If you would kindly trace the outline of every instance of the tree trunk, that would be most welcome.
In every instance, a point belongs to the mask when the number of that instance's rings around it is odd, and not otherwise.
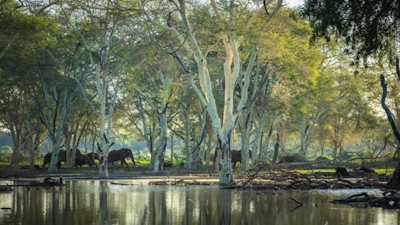
[[[10,164],[12,169],[17,169],[19,166],[21,151],[22,143],[21,136],[21,132],[17,129],[16,128],[14,133],[13,131],[11,135],[12,136],[13,144],[14,144],[12,156],[11,160],[11,164]]]
[[[183,30],[179,31],[180,27],[175,27],[170,24],[164,24],[154,20],[146,11],[144,6],[145,14],[151,23],[172,33],[182,44],[182,49],[187,51],[194,60],[197,66],[197,75],[199,88],[192,78],[195,76],[190,76],[191,85],[202,104],[207,110],[209,114],[220,145],[220,154],[221,159],[219,163],[220,168],[219,173],[220,185],[229,185],[233,182],[230,155],[230,136],[237,123],[238,116],[246,107],[250,107],[255,101],[248,102],[248,98],[250,79],[250,72],[247,71],[243,73],[242,69],[243,65],[239,51],[244,38],[238,35],[234,30],[221,35],[224,48],[224,62],[223,66],[224,76],[224,100],[223,109],[218,110],[212,87],[210,76],[207,64],[207,59],[208,49],[203,52],[195,36],[187,16],[186,1],[178,1],[176,6],[182,22]],[[215,1],[211,1],[211,9],[214,10],[216,22],[227,22],[222,20],[220,10],[217,6]],[[231,3],[231,10],[228,11],[229,18],[235,18],[235,5]],[[186,73],[191,73],[183,63],[177,54],[173,54],[177,59]],[[237,102],[235,88],[238,83],[241,87],[240,94],[240,98]],[[271,16],[282,6],[280,0]],[[252,54],[256,54],[254,48]]]
[[[265,162],[267,161],[269,145],[273,131],[273,124],[271,123],[269,130],[264,142],[265,142],[264,147],[265,148],[260,148],[260,152],[259,159],[260,161]],[[262,139],[259,141],[263,141]]]
[[[160,135],[158,138],[157,144],[154,156],[154,172],[159,172],[163,171],[163,169],[165,153],[167,145],[167,122],[166,111],[165,109],[165,113],[159,116],[160,126]]]
[[[315,125],[318,121],[320,117],[328,111],[328,107],[324,107],[320,110],[317,110],[317,111],[312,119],[311,123],[309,124],[305,121],[307,120],[306,116],[303,116],[301,124],[301,136],[300,153],[304,155],[306,155],[308,150],[309,145],[313,129]]]
[[[383,90],[381,100],[381,104],[386,114],[393,133],[399,143],[400,143],[400,134],[397,128],[396,124],[388,106],[386,105],[385,101],[387,94],[387,85],[385,82],[385,78],[383,74],[380,77],[381,85]],[[395,169],[395,170],[392,175],[392,177],[388,183],[389,188],[394,188],[399,189],[400,187],[400,162]],[[399,60],[400,59],[396,58],[396,71],[399,78],[400,78],[400,71]]]
[[[192,149],[190,143],[191,136],[192,132],[190,124],[189,113],[189,111],[187,107],[185,107],[181,104],[180,103],[179,108],[183,124],[183,127],[185,131],[185,134],[183,138],[184,139],[185,149],[186,154],[185,155],[185,163],[184,168],[189,169],[193,168],[192,167],[193,160]]]
[[[387,188],[399,189],[400,187],[400,162],[399,162],[394,171],[391,178],[388,182],[387,184]]]
[[[218,140],[219,142],[221,147],[219,150],[218,155],[220,155],[219,166],[219,184],[223,186],[230,185],[233,183],[232,167],[231,163],[230,150],[230,144],[224,140]]]
[[[278,158],[279,152],[279,145],[280,139],[279,141],[280,137],[279,139],[279,134],[277,134],[277,138],[274,146],[274,153],[272,161],[274,163],[276,163]]]

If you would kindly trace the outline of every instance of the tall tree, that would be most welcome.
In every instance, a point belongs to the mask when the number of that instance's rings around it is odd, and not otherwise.
[[[115,2],[79,1],[69,2],[69,5],[63,5],[63,15],[69,23],[69,28],[74,30],[77,35],[76,51],[81,51],[87,59],[84,65],[79,69],[82,80],[75,78],[81,87],[81,95],[97,117],[98,121],[97,126],[97,137],[100,139],[97,144],[97,152],[100,158],[99,177],[108,177],[108,153],[114,142],[112,140],[113,118],[114,112],[117,102],[120,84],[123,76],[127,73],[126,61],[128,47],[132,40],[126,31],[128,30],[127,22],[130,15],[119,12]],[[93,82],[95,92],[91,89],[86,88]]]
[[[212,125],[216,132],[220,150],[219,154],[221,158],[220,162],[219,181],[221,185],[230,185],[233,181],[232,170],[230,156],[231,135],[233,129],[236,125],[238,118],[243,109],[249,106],[248,90],[250,81],[249,74],[242,73],[243,62],[247,57],[241,55],[241,47],[247,47],[256,44],[245,38],[246,26],[252,22],[252,19],[262,15],[262,8],[251,12],[247,5],[234,1],[227,2],[223,1],[219,2],[212,0],[211,4],[195,3],[190,4],[188,1],[170,1],[168,7],[159,7],[155,4],[146,4],[143,8],[149,20],[155,25],[171,33],[174,37],[179,46],[182,46],[181,53],[189,58],[193,58],[196,65],[196,72],[192,75],[189,69],[182,59],[178,55],[174,55],[181,64],[185,73],[190,74],[192,87],[204,106],[208,111]],[[224,78],[224,105],[222,109],[217,106],[216,99],[213,92],[210,76],[210,70],[207,59],[209,53],[217,50],[223,54],[224,61],[220,68],[223,68]],[[210,19],[197,24],[190,18],[198,12]],[[240,93],[240,98],[236,103],[235,92],[235,87],[239,82],[242,86]],[[271,16],[282,6],[282,1],[278,1],[273,8]],[[204,35],[211,37],[215,40],[209,43],[201,41]],[[209,29],[207,33],[198,32],[195,28],[203,29],[207,27]],[[195,83],[194,74],[198,80],[199,86]],[[216,47],[222,47],[222,49],[214,48]]]
[[[0,75],[2,79],[1,87],[2,91],[1,107],[6,116],[4,117],[3,124],[7,125],[14,143],[14,149],[11,164],[13,168],[18,166],[23,139],[28,131],[28,122],[31,116],[30,112],[33,105],[29,105],[31,98],[27,99],[28,95],[27,84],[33,82],[37,85],[38,83],[29,78],[31,74],[36,74],[41,70],[46,70],[52,66],[50,56],[42,49],[54,41],[58,34],[53,21],[40,16],[29,15],[17,7],[13,0],[1,5],[0,16],[0,28],[2,31],[0,35]]]

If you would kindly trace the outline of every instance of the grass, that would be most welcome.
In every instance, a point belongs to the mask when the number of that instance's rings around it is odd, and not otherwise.
[[[371,168],[375,170],[379,174],[392,175],[396,167],[397,163],[373,162],[366,166]],[[308,168],[296,168],[294,171],[304,174],[313,173],[311,172],[333,173],[337,171],[333,168],[315,168],[311,170]],[[143,168],[147,168],[150,163],[150,160],[143,158],[141,159],[135,159],[136,167]],[[176,171],[178,172],[182,170],[182,167],[178,166],[181,161],[177,160],[173,162],[174,167],[170,168],[166,167],[165,170],[172,171]],[[0,162],[0,170],[6,171],[10,169],[10,162]],[[69,170],[64,169],[63,172],[72,173],[83,173],[79,169],[73,168],[75,169],[67,169]],[[353,166],[346,167],[349,172],[353,170],[353,168],[359,168],[361,164],[351,165]],[[134,168],[132,160],[127,159],[127,161],[129,168]],[[96,170],[96,168],[91,168],[87,165],[83,165],[83,169],[87,170],[91,169],[92,170]],[[39,160],[35,161],[35,165],[39,165],[41,166],[43,162]],[[120,167],[120,162],[115,162],[115,167]],[[21,162],[21,165],[29,165],[29,162]],[[63,163],[62,167],[65,168],[65,164]],[[96,161],[97,165],[98,163],[97,159]],[[168,159],[166,162],[170,162]],[[203,166],[199,168],[204,168]],[[111,164],[109,167],[111,168]],[[387,170],[386,168],[387,165]]]
[[[319,169],[317,168],[312,170],[308,169],[295,169],[295,171],[302,174],[306,174],[314,172],[331,173],[337,172],[336,171],[335,169]],[[395,169],[395,167],[391,167],[387,169],[385,168],[372,168],[377,174],[386,175],[392,175]],[[348,170],[349,172],[352,170]]]

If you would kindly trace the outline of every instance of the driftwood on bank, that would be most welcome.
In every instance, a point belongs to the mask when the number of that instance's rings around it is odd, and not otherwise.
[[[346,198],[334,200],[330,203],[339,204],[360,205],[371,206],[376,207],[395,208],[399,208],[400,206],[400,194],[396,191],[388,191],[384,192],[382,197],[376,197],[368,194],[364,192],[362,193],[353,195]]]
[[[4,189],[13,187],[18,186],[23,186],[29,189],[32,187],[53,187],[57,186],[59,187],[64,186],[63,179],[64,178],[60,177],[59,180],[55,180],[49,177],[46,177],[43,182],[33,181],[31,181],[26,184],[22,184],[4,185],[0,186],[0,189],[4,188]]]
[[[225,186],[220,186],[221,189],[241,189],[264,190],[300,190],[323,189],[352,189],[375,188],[381,188],[385,187],[386,183],[389,179],[387,176],[374,173],[370,170],[363,167],[354,171],[347,171],[346,168],[342,168],[336,167],[342,172],[314,172],[310,167],[311,173],[305,174],[298,172],[288,164],[284,166],[277,164],[264,164],[260,164],[259,166],[252,171],[241,172],[237,175],[235,175],[235,183]],[[193,185],[206,185],[217,184],[217,179],[203,179],[196,177],[189,177],[180,179],[167,177],[166,179],[156,181],[152,181],[148,184],[155,185],[174,185],[178,186]]]
[[[236,178],[237,181],[236,188],[244,188],[260,190],[260,189],[279,190],[300,190],[323,189],[342,189],[381,188],[385,187],[388,177],[383,175],[373,174],[360,169],[349,173],[345,168],[338,169],[342,172],[329,173],[325,172],[314,172],[307,174],[298,173],[294,168],[282,168],[273,164],[264,164],[261,169],[259,168],[254,172],[247,172]]]
[[[6,185],[1,185],[0,188],[0,192],[6,192],[14,190],[10,187]]]

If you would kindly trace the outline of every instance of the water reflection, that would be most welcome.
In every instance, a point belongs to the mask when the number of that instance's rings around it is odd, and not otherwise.
[[[7,224],[101,224],[256,224],[292,224],[323,225],[328,221],[330,225],[337,224],[372,224],[376,225],[399,224],[399,211],[376,208],[354,208],[343,205],[335,205],[324,202],[350,194],[345,192],[262,192],[227,190],[221,190],[217,187],[203,186],[181,187],[136,185],[128,186],[111,184],[107,181],[68,181],[65,187],[59,189],[52,187],[46,189],[42,188],[29,190],[24,187],[17,187],[12,192],[0,193],[0,207],[12,208],[0,210],[0,225]],[[303,203],[304,206],[296,208],[297,204],[290,200],[290,196]],[[378,193],[375,189],[372,193]]]

